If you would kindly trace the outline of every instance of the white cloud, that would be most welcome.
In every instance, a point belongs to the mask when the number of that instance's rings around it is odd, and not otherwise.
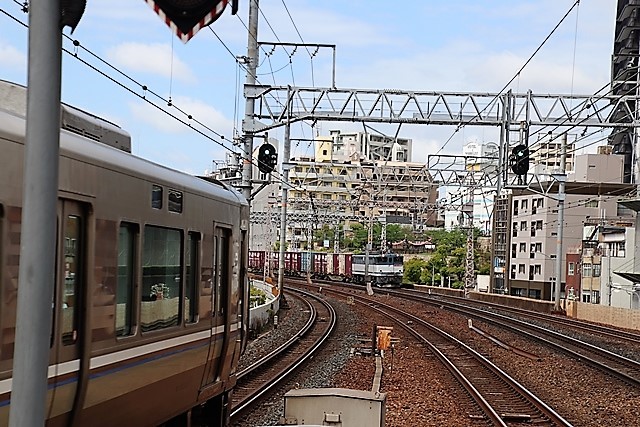
[[[196,121],[230,139],[232,138],[233,122],[225,117],[223,114],[213,107],[198,100],[181,96],[172,99],[173,104],[182,111],[190,115],[194,118],[190,121],[184,114],[173,108],[166,106],[163,108],[171,113],[183,121],[192,124],[194,128],[201,129],[206,134],[213,135],[212,133],[196,123]],[[130,104],[130,108],[135,120],[148,124],[164,132],[175,134],[187,133],[196,134],[193,130],[181,122],[172,118],[165,113],[145,102],[137,102]],[[216,136],[215,140],[220,140]]]
[[[149,44],[129,42],[108,49],[107,56],[108,60],[116,65],[133,71],[150,73],[166,77],[170,77],[187,82],[195,82],[195,76],[188,66],[183,62],[173,53],[170,45],[161,43]]]
[[[13,46],[0,41],[0,62],[3,67],[18,69],[26,69],[27,65],[27,55]]]

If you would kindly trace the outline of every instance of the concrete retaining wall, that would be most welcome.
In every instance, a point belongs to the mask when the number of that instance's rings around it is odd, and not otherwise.
[[[467,298],[480,301],[525,309],[545,313],[551,313],[554,306],[553,302],[537,300],[528,298],[472,291],[468,293]],[[464,296],[464,291],[460,289],[445,288],[420,285],[415,285],[414,288],[423,292],[428,292],[430,289],[433,294],[462,297]]]
[[[554,302],[533,299],[521,297],[504,295],[475,292],[469,292],[468,298],[475,300],[498,304],[544,313],[552,313],[554,306]]]
[[[260,329],[271,321],[274,314],[279,311],[280,295],[274,295],[274,288],[276,293],[278,288],[271,285],[260,280],[251,280],[251,286],[263,290],[267,296],[267,299],[265,303],[250,310],[249,321],[249,329],[254,331]]]
[[[567,301],[567,315],[576,319],[605,324],[623,328],[640,330],[640,310],[607,306],[595,304],[582,303],[577,301]]]
[[[586,321],[614,326],[629,329],[640,330],[640,310],[583,303],[576,301],[563,301],[563,306],[565,306],[567,316]],[[545,313],[552,313],[554,306],[554,302],[531,299],[522,297],[494,294],[479,292],[470,292],[467,297],[471,299]],[[419,285],[415,285],[415,289],[424,292],[431,290],[432,294],[437,294],[462,297],[464,291],[455,289],[427,286]]]

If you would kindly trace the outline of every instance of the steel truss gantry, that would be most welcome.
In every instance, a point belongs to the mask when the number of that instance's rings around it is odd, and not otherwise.
[[[608,86],[599,93],[587,95],[520,93],[486,93],[357,89],[313,88],[258,85],[245,85],[244,96],[256,101],[254,119],[243,125],[252,132],[258,133],[300,120],[365,122],[374,123],[454,125],[515,126],[525,122],[530,126],[636,127],[633,123],[615,120],[614,113],[619,117],[621,111],[634,118],[636,95],[613,95],[608,92]]]

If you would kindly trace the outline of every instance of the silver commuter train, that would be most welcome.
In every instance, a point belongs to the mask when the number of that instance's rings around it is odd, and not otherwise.
[[[57,216],[57,255],[46,414],[48,426],[88,425],[92,426],[186,424],[188,419],[203,417],[216,426],[227,424],[238,359],[246,343],[248,315],[247,252],[248,203],[238,192],[222,184],[184,174],[144,160],[124,151],[129,137],[116,126],[63,105],[62,126],[74,131],[62,129]],[[0,80],[0,248],[0,427],[8,423],[16,314],[20,245],[26,94],[26,88]],[[119,149],[91,140],[110,139]]]

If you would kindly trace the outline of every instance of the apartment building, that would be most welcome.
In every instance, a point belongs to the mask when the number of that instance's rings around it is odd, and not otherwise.
[[[473,226],[485,234],[490,235],[492,224],[492,216],[495,193],[495,188],[474,187],[472,192],[468,188],[452,186],[443,188],[445,197],[451,200],[463,198],[471,211]],[[497,173],[498,166],[499,148],[497,144],[492,142],[483,142],[471,141],[463,146],[464,169],[469,172],[473,182],[481,182],[484,175]],[[444,212],[445,229],[450,230],[467,225],[467,219],[460,210],[450,209]]]
[[[583,230],[583,242],[579,262],[574,265],[568,263],[567,275],[575,275],[580,277],[579,287],[574,290],[574,295],[580,302],[630,308],[630,294],[634,283],[623,276],[625,272],[632,270],[634,262],[635,232],[635,215],[631,214],[627,217],[601,218],[594,217],[586,219]],[[622,276],[615,273],[624,273]]]
[[[438,212],[435,207],[438,183],[434,183],[424,164],[401,162],[378,161],[364,163],[354,162],[323,161],[321,156],[321,160],[300,158],[295,160],[296,166],[290,172],[289,179],[293,188],[289,193],[290,212],[305,212],[313,215],[299,216],[301,221],[291,221],[289,225],[291,235],[286,237],[292,248],[306,247],[309,221],[328,223],[333,226],[343,222],[347,230],[349,223],[356,222],[380,221],[409,225],[417,229],[436,226],[438,222]]]
[[[531,164],[531,168],[530,173],[539,174],[549,174],[559,169],[560,163],[562,140],[561,136],[549,133],[547,134],[538,134],[538,138],[536,142],[529,141]],[[574,170],[575,141],[578,135],[568,135],[566,146],[566,158],[565,169],[568,173]]]
[[[373,134],[366,132],[343,132],[339,130],[331,130],[328,136],[320,136],[316,138],[315,153],[315,160],[320,161],[329,160],[341,162],[354,161],[358,162],[377,161],[408,162],[412,162],[412,140],[404,138],[394,138],[382,135]]]
[[[553,298],[556,281],[555,265],[557,254],[558,219],[557,185],[550,182],[546,184],[547,193],[535,193],[530,190],[516,190],[508,197],[502,196],[500,200],[510,200],[510,209],[501,210],[509,215],[507,233],[504,227],[495,230],[494,264],[492,285],[496,291],[500,283],[502,263],[504,263],[504,288],[512,295],[549,300]],[[618,197],[634,188],[622,182],[623,157],[614,155],[592,154],[576,156],[574,172],[567,174],[563,231],[563,243],[562,254],[564,267],[567,253],[578,253],[582,249],[584,228],[583,223],[589,218],[628,216],[629,211],[617,203]],[[597,289],[598,294],[593,294],[596,285],[582,288],[592,296],[601,297],[601,288]],[[563,293],[568,268],[563,268],[559,279]],[[499,255],[497,241],[508,248],[508,254]]]

